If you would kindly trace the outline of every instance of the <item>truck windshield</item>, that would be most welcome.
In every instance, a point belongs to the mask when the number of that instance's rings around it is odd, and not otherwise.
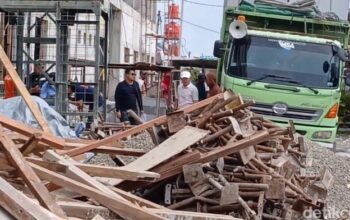
[[[302,82],[306,86],[316,88],[334,88],[339,86],[339,59],[333,55],[332,45],[283,40],[279,39],[253,36],[249,36],[244,42],[239,43],[235,42],[232,46],[230,60],[227,66],[227,73],[232,76],[241,78],[269,83],[293,85],[292,81]],[[282,77],[290,78],[290,80],[277,80]],[[274,75],[278,77],[263,77],[266,75]]]

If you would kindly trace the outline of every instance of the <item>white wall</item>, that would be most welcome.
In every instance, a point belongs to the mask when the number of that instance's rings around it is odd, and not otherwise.
[[[95,61],[95,43],[99,44],[99,39],[96,38],[96,25],[79,24],[75,25],[69,27],[70,36],[69,37],[69,50],[70,48],[69,55],[70,59],[80,60]],[[94,82],[95,74],[95,68],[91,67],[87,67],[85,70],[85,82]],[[76,14],[76,20],[83,21],[96,21],[96,16],[93,14]],[[104,37],[104,21],[101,17],[100,22],[100,37]],[[71,80],[73,80],[75,76],[75,72],[79,71],[79,69],[71,68]]]
[[[156,33],[156,24],[148,19],[147,22],[147,30],[145,30],[145,21],[143,21],[142,30],[142,35],[141,32],[141,16],[138,10],[140,1],[130,1],[129,4],[121,0],[111,0],[111,18],[109,32],[110,32],[109,41],[109,63],[128,63],[133,64],[135,59],[135,51],[139,54],[135,61],[141,61],[143,52],[146,56],[155,58],[155,38],[144,38],[146,33]],[[124,80],[124,70],[109,70],[109,78],[108,95],[109,99],[114,100],[114,94],[117,83]],[[129,62],[125,62],[125,48],[129,48],[130,52]],[[135,8],[129,6],[133,4]]]
[[[99,42],[99,39],[96,38],[96,25],[91,25],[79,24],[68,27],[69,31],[68,41],[69,49],[69,59],[93,61],[95,60],[95,41]],[[41,44],[41,53],[39,59],[52,61],[56,61],[56,44]],[[41,32],[46,34],[41,37],[56,38],[56,25],[53,21],[46,17],[44,19],[47,24],[46,28],[41,28],[46,30]],[[94,82],[95,74],[95,69],[92,67],[87,67],[85,71],[85,82]],[[97,17],[93,14],[76,14],[76,20],[83,21],[95,21]],[[36,17],[41,17],[44,13],[31,13],[30,24],[34,26]],[[24,50],[34,58],[34,44],[31,44],[29,51],[24,45]],[[100,27],[100,37],[104,37],[104,23],[103,19],[100,19],[101,26]],[[25,36],[27,36],[28,14],[25,18],[24,30]],[[35,28],[33,28],[30,33],[31,38],[35,36]],[[74,73],[75,72],[74,68],[69,68],[69,70],[66,74]],[[56,67],[53,67],[49,72],[56,72]],[[29,72],[33,71],[33,65],[31,65]],[[75,78],[75,74],[73,74],[70,79],[72,80]],[[15,49],[13,52],[13,57],[15,60]],[[24,72],[28,72],[26,66],[24,68]],[[78,76],[78,81],[82,80],[80,76]],[[46,64],[47,69],[51,64]],[[84,41],[84,35],[86,35],[86,41]],[[25,55],[24,60],[28,59]],[[91,35],[91,43],[89,39]]]

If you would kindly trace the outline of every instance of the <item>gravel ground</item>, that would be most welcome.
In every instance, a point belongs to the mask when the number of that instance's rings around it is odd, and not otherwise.
[[[130,139],[123,142],[126,148],[137,149],[143,150],[145,151],[149,151],[153,148],[155,147],[150,136],[148,132],[144,132]],[[120,157],[124,162],[128,164],[136,159],[135,157],[121,156]]]
[[[349,153],[348,157],[349,156],[350,158],[350,135],[348,134],[342,133],[338,135],[336,139],[337,152],[342,152],[338,154],[341,154],[346,155],[343,153]]]
[[[345,156],[336,155],[330,150],[326,148],[320,146],[310,141],[306,140],[305,141],[310,150],[310,158],[312,158],[312,166],[307,169],[308,174],[316,174],[320,172],[324,167],[328,168],[334,177],[334,181],[333,185],[329,191],[326,203],[327,208],[330,209],[334,208],[337,210],[350,210],[350,184],[348,188],[348,184],[350,183],[350,158]]]
[[[148,132],[144,132],[128,140],[122,142],[125,147],[125,148],[138,149],[148,151],[152,149],[155,145],[154,145],[150,136]],[[114,162],[108,154],[98,154],[92,158],[86,163],[91,164],[109,166],[116,166],[115,162]],[[119,156],[120,159],[127,164],[131,162],[136,159],[135,157],[121,156]]]
[[[126,148],[138,149],[142,149],[143,150],[148,151],[155,147],[150,136],[148,132],[144,132],[130,139],[123,142]]]

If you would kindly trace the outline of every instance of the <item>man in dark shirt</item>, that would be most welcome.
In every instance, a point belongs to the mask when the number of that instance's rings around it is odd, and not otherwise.
[[[132,110],[136,113],[138,113],[137,104],[142,115],[143,111],[143,105],[141,93],[140,88],[138,84],[135,80],[136,76],[135,71],[131,69],[127,69],[125,73],[125,80],[119,83],[117,86],[115,93],[115,101],[116,105],[117,117],[122,121],[128,121],[132,124],[135,124],[135,121],[131,118],[128,117],[127,109],[128,110]]]
[[[41,88],[41,79],[45,77],[43,76],[44,68],[43,64],[39,63],[36,63],[34,66],[34,70],[29,76],[29,82],[28,89],[30,94],[36,96],[40,96]]]
[[[82,111],[83,109],[84,104],[89,106],[89,112],[93,111],[94,107],[94,92],[95,88],[93,86],[81,85],[70,84],[68,87],[68,94],[70,98],[70,103],[76,105],[78,108],[78,110]],[[91,124],[93,121],[93,116],[88,116],[87,123],[87,128],[90,128]],[[99,94],[98,101],[98,107],[101,107],[103,104],[103,97]],[[74,98],[71,98],[71,97],[73,93],[75,94]]]

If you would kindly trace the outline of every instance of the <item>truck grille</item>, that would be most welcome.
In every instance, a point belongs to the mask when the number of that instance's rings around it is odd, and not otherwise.
[[[265,104],[257,103],[251,108],[253,110],[252,111],[258,114],[283,118],[293,119],[311,121],[315,121],[319,119],[322,114],[322,110],[308,109],[292,107],[288,107],[288,109],[286,113],[282,115],[276,115],[273,111],[273,105],[269,104]]]

